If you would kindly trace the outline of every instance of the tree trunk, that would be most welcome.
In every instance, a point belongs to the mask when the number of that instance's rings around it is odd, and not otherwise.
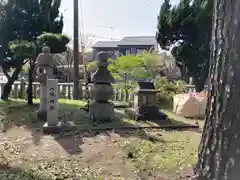
[[[9,76],[7,72],[6,72],[3,67],[3,71],[5,75],[8,79],[8,81],[5,85],[1,96],[1,99],[7,101],[9,97],[9,95],[11,91],[13,83],[18,79],[18,76],[21,70],[21,67],[23,66],[20,66],[16,68],[12,75],[13,76]]]
[[[31,59],[30,61],[30,65],[28,73],[28,82],[27,95],[28,105],[32,105],[33,103],[33,92],[32,88],[33,80],[33,73],[34,65]]]
[[[14,82],[12,79],[9,79],[7,83],[5,85],[3,89],[2,96],[1,94],[1,99],[5,101],[8,101],[9,95],[11,91],[12,87],[12,86]]]
[[[209,88],[209,94],[206,112],[206,116],[203,134],[199,148],[198,161],[195,170],[195,178],[198,180],[238,180],[240,176],[240,94],[240,85],[239,81],[240,77],[240,4],[239,0],[216,0],[214,6],[214,16],[212,38],[211,68],[210,71],[211,85]]]

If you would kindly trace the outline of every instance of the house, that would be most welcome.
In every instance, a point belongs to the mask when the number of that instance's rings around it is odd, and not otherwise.
[[[110,57],[114,59],[119,56],[119,49],[118,45],[120,41],[100,41],[96,42],[92,47],[93,51],[92,55],[93,53],[93,60],[97,59],[96,58],[97,53],[103,51],[108,52]]]
[[[156,43],[156,41],[155,36],[138,36],[134,37],[124,37],[120,42],[118,45],[120,54],[123,55],[136,54],[140,53],[140,52],[145,50],[149,51],[149,50],[154,48]]]
[[[155,48],[157,44],[155,37],[156,36],[133,36],[131,37],[125,37],[120,41],[99,41],[95,43],[92,47],[93,51],[93,60],[96,60],[96,54],[101,51],[104,51],[109,52],[110,57],[114,59],[117,57],[122,55],[137,54],[145,50],[149,51],[150,50]]]

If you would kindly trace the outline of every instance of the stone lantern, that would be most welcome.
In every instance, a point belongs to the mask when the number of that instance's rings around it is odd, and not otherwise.
[[[138,87],[135,91],[134,98],[133,108],[126,109],[127,114],[136,120],[168,120],[167,116],[161,112],[159,110],[156,99],[157,99],[157,94],[158,90],[156,90],[154,84],[151,82],[138,82]]]
[[[52,79],[53,77],[53,68],[54,60],[51,54],[50,53],[50,48],[48,47],[43,47],[42,49],[42,53],[39,54],[36,60],[36,81],[40,82],[40,105],[39,109],[37,113],[39,119],[44,120],[46,120],[47,116],[47,103],[48,105],[47,98],[47,79]]]
[[[114,117],[114,104],[110,102],[109,101],[111,97],[112,97],[114,92],[111,83],[115,83],[115,79],[114,78],[107,68],[108,66],[108,53],[104,52],[101,52],[97,54],[97,61],[98,59],[97,65],[98,67],[95,73],[91,76],[91,81],[93,84],[90,91],[90,95],[92,99],[89,105],[89,112],[90,120],[94,122],[97,121],[101,121],[105,122],[108,121],[112,121]]]
[[[47,74],[48,78],[51,79],[53,78],[53,70],[54,60],[52,54],[50,52],[50,48],[48,47],[43,47],[42,49],[42,53],[39,54],[36,60],[36,64],[39,76],[41,76],[41,74]]]

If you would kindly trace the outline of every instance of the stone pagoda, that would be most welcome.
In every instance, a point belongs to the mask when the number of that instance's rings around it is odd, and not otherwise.
[[[114,92],[111,83],[115,83],[115,79],[107,68],[108,66],[108,53],[106,52],[101,52],[97,54],[97,65],[98,67],[95,73],[91,76],[91,81],[93,84],[90,91],[90,95],[92,99],[90,102],[89,107],[89,112],[90,120],[93,122],[99,121],[101,122],[112,121],[114,118],[114,104],[111,102],[109,102],[110,98],[112,97]]]

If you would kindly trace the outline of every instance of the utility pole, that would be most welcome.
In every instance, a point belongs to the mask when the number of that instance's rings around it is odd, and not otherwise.
[[[73,76],[74,86],[73,99],[78,100],[80,95],[79,84],[79,20],[78,3],[79,5],[78,0],[74,0],[73,6],[74,12],[73,17],[74,15],[74,43],[74,56],[73,54],[74,62],[74,78]]]
[[[89,84],[88,79],[87,64],[87,63],[84,58],[84,54],[85,46],[84,42],[81,42],[82,51],[81,56],[82,60],[81,58],[84,70],[84,75],[85,89],[86,87],[85,92],[86,92],[85,95],[85,99],[89,99],[88,95],[89,97],[88,88],[88,82]]]

